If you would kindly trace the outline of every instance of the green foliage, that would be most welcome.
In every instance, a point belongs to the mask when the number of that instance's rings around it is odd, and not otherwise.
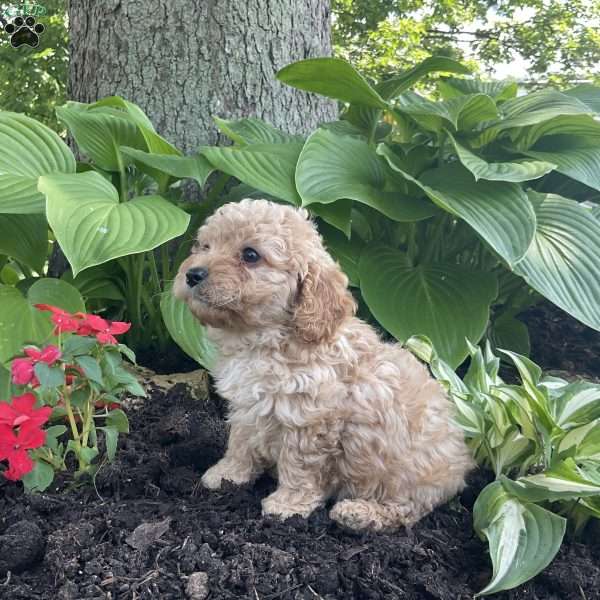
[[[180,246],[174,258],[165,244],[189,231],[194,231],[212,209],[227,178],[222,178],[202,204],[188,205],[182,197],[180,181],[189,178],[203,185],[214,167],[200,154],[187,157],[157,134],[148,118],[137,106],[118,97],[110,97],[89,105],[70,102],[56,111],[88,162],[77,163],[71,151],[58,136],[40,122],[16,113],[0,112],[0,141],[6,151],[0,159],[0,292],[0,319],[6,319],[5,335],[0,338],[0,361],[6,361],[24,341],[38,338],[49,330],[47,319],[32,309],[32,303],[24,295],[52,282],[74,290],[109,317],[125,317],[134,324],[127,341],[137,349],[166,351],[170,341],[162,322],[160,299],[175,274],[174,268],[189,249],[191,234]],[[55,242],[62,249],[71,267],[60,281],[45,278],[47,260]],[[184,341],[180,344],[200,362],[211,362],[210,348],[207,344],[191,346]],[[171,326],[177,319],[191,320],[186,307],[177,307],[175,315],[162,309]],[[172,325],[171,332],[177,337],[180,327]],[[61,301],[37,300],[62,306]]]
[[[430,54],[438,54],[461,60],[469,60],[486,72],[492,74],[498,63],[510,63],[521,56],[533,83],[546,79],[566,86],[572,79],[598,78],[597,64],[600,59],[600,37],[597,30],[600,8],[597,3],[581,0],[567,2],[534,0],[512,1],[492,4],[482,0],[473,2],[406,0],[335,0],[332,4],[335,54],[355,64],[365,73],[377,79],[383,78],[422,60]]]
[[[456,421],[463,430],[478,462],[494,470],[497,480],[482,491],[474,507],[474,527],[481,537],[488,539],[493,567],[493,579],[479,595],[485,595],[516,587],[544,569],[558,552],[569,518],[575,530],[581,529],[590,518],[600,518],[600,385],[582,381],[569,382],[560,378],[543,376],[541,369],[527,358],[513,352],[503,351],[519,372],[521,384],[508,386],[498,375],[500,360],[487,343],[484,350],[470,345],[470,366],[462,382],[423,337],[412,337],[405,345],[429,364],[434,375],[447,389],[456,406]]]
[[[65,102],[68,73],[68,53],[67,0],[44,0],[43,4],[47,10],[47,15],[39,18],[45,29],[37,48],[32,48],[26,45],[16,48],[11,46],[9,36],[0,29],[0,110],[24,113],[40,121],[56,131],[61,130],[54,109]],[[7,5],[19,5],[19,1],[9,2],[0,2],[0,14]]]
[[[306,91],[323,94],[345,102],[341,120],[325,124],[300,141],[255,120],[228,122],[222,131],[232,137],[233,147],[201,149],[213,167],[274,198],[310,209],[319,219],[325,240],[376,320],[400,341],[426,332],[440,357],[455,368],[469,355],[469,343],[477,343],[485,334],[491,342],[508,342],[511,349],[528,351],[528,332],[516,315],[542,295],[594,329],[600,329],[598,270],[599,266],[600,222],[586,202],[596,202],[600,184],[596,162],[600,126],[596,118],[600,88],[575,89],[562,93],[550,88],[516,98],[516,85],[454,76],[466,72],[465,66],[443,57],[430,57],[422,63],[373,86],[350,65],[339,59],[311,59],[287,66],[277,75],[282,81]],[[439,79],[438,102],[407,89],[435,71],[455,75]]]

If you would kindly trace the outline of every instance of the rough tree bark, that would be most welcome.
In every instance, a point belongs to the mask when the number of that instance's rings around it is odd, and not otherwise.
[[[217,133],[211,118],[215,115],[228,118],[256,115],[291,133],[306,132],[321,122],[336,117],[335,105],[330,101],[291,89],[274,80],[277,70],[293,61],[309,57],[331,55],[329,0],[71,0],[69,9],[71,42],[70,93],[72,99],[84,102],[92,102],[104,96],[117,94],[135,102],[149,115],[159,133],[186,152],[193,152],[202,144],[215,144]]]

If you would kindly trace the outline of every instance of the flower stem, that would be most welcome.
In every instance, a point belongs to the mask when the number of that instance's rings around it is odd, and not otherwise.
[[[80,435],[77,426],[72,409],[70,398],[70,394],[66,391],[64,396],[65,400],[65,406],[73,438],[73,442],[74,441],[78,450],[82,449],[81,448]]]

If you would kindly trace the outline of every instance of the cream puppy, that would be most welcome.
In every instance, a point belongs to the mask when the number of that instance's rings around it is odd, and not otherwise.
[[[371,327],[354,316],[355,304],[342,271],[324,248],[320,237],[307,212],[264,200],[247,200],[223,206],[200,228],[192,254],[181,265],[173,289],[205,327],[219,354],[213,373],[218,391],[229,403],[230,432],[226,456],[204,474],[201,481],[209,489],[218,489],[224,480],[239,484],[250,482],[266,470],[276,467],[279,488],[263,501],[263,513],[283,518],[298,514],[305,517],[332,497],[336,500],[329,516],[341,524],[352,529],[390,530],[413,524],[439,504],[445,502],[464,487],[464,479],[473,462],[460,430],[451,420],[452,406],[441,387],[413,355],[396,344],[383,343]]]

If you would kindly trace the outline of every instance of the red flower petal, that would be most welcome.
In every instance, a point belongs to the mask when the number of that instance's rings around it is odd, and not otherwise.
[[[12,406],[14,410],[20,413],[29,414],[33,412],[36,401],[36,397],[33,393],[29,392],[19,396],[13,397],[12,402]]]
[[[5,402],[0,402],[0,425],[6,425],[11,427],[17,415],[15,411],[12,406]]]
[[[85,317],[84,323],[90,327],[94,330],[100,332],[108,331],[109,327],[109,323],[104,319],[96,315],[92,315],[90,314]]]
[[[61,356],[61,352],[57,346],[50,345],[43,349],[38,360],[47,364],[51,365],[58,360]]]
[[[48,311],[58,315],[71,316],[68,312],[60,308],[51,305],[45,304],[36,304],[34,305],[38,310],[43,311]]]
[[[25,385],[31,382],[34,375],[34,368],[33,361],[28,358],[18,358],[13,360],[11,367],[11,371],[13,383],[20,385]]]
[[[126,333],[131,327],[131,323],[121,322],[113,322],[110,324],[109,333],[116,335]]]
[[[28,473],[33,469],[34,463],[25,450],[19,450],[14,452],[9,458],[9,467],[3,474],[5,478],[14,481],[20,480],[24,475]]]
[[[44,445],[46,438],[46,432],[42,430],[37,426],[29,421],[23,424],[18,431],[16,442],[21,448],[28,449],[34,449]]]
[[[110,333],[102,332],[101,333],[97,333],[96,336],[97,340],[102,344],[107,344],[114,345],[118,343],[117,339],[112,335]]]
[[[42,353],[41,353],[39,349],[33,346],[29,346],[24,348],[24,353],[35,362],[39,361]]]

